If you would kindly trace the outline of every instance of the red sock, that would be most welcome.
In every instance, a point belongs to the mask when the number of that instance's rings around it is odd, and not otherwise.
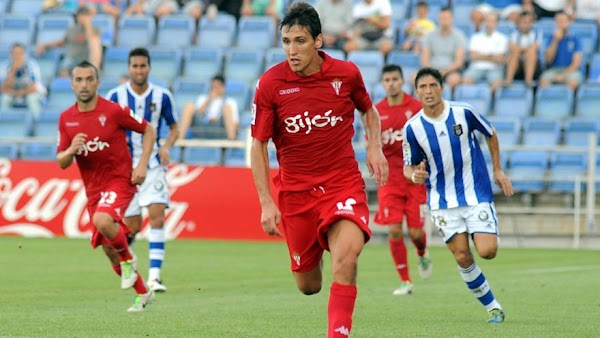
[[[123,229],[121,225],[119,225],[119,231],[115,237],[111,239],[109,239],[110,245],[114,248],[118,255],[120,261],[124,261],[131,260],[132,257],[129,251],[127,242],[127,238]]]
[[[407,249],[404,242],[402,237],[396,240],[389,239],[389,243],[391,254],[398,272],[402,281],[411,281],[408,267],[407,256]]]
[[[120,264],[118,265],[113,265],[112,267],[116,274],[120,277],[121,275],[121,269]]]
[[[420,257],[424,256],[426,251],[427,243],[427,239],[426,234],[423,230],[423,235],[421,239],[422,240],[414,241],[413,240],[413,245],[414,245],[417,251],[417,255]]]
[[[357,289],[355,285],[345,285],[333,282],[330,289],[330,294],[328,306],[328,338],[343,337],[348,338],[352,325],[352,316],[355,304],[357,293]]]
[[[148,292],[147,286],[146,285],[143,279],[139,273],[138,271],[136,281],[133,287],[137,294],[144,294]]]

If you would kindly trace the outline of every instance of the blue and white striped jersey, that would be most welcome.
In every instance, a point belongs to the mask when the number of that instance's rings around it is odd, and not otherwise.
[[[473,206],[483,202],[491,202],[493,198],[491,183],[484,158],[478,141],[474,132],[478,131],[490,138],[495,133],[489,122],[477,113],[471,105],[461,102],[444,101],[444,111],[439,117],[434,119],[426,116],[422,110],[405,124],[403,149],[405,165],[417,165],[424,160],[429,174],[426,184],[428,191],[428,204],[432,210],[453,208],[463,206]]]
[[[153,151],[147,168],[154,168],[160,165],[160,160],[158,156],[159,140],[161,133],[161,129],[167,128],[177,122],[177,118],[174,106],[174,101],[172,93],[166,88],[149,83],[147,90],[141,95],[136,94],[131,87],[129,81],[116,87],[107,94],[107,98],[112,101],[129,107],[136,115],[144,118],[156,129],[157,137]],[[129,131],[128,130],[127,135],[129,142],[129,146],[133,159],[133,165],[136,166],[142,153],[142,147],[143,135]]]

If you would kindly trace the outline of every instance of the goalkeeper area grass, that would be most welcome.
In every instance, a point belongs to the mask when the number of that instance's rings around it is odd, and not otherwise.
[[[331,276],[329,254],[325,255],[323,289],[318,295],[306,296],[297,291],[289,266],[285,243],[175,240],[168,242],[162,277],[169,292],[156,295],[155,301],[141,313],[126,313],[132,301],[133,290],[120,290],[120,280],[112,270],[101,249],[93,251],[88,240],[58,238],[52,239],[0,237],[0,336],[21,337],[326,337],[327,305]],[[414,248],[408,242],[411,276],[415,285],[414,294],[407,296],[392,296],[392,291],[400,284],[386,244],[367,244],[359,260],[358,293],[351,337],[600,337],[600,251],[500,248],[498,256],[492,261],[476,259],[506,313],[506,321],[501,324],[486,324],[487,314],[484,308],[468,291],[458,272],[452,256],[445,247],[432,247],[433,274],[430,280],[420,280]],[[143,277],[147,277],[147,241],[138,241],[134,247]]]

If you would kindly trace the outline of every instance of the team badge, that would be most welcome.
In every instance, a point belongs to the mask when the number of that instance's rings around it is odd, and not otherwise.
[[[154,187],[156,191],[160,191],[163,190],[164,186],[164,185],[161,181],[155,183]]]
[[[300,255],[296,252],[293,252],[292,255],[292,257],[295,263],[299,266],[300,266],[301,259]]]
[[[340,90],[341,88],[342,82],[339,78],[335,78],[331,83],[332,86],[336,93],[336,95],[338,95],[340,94]]]
[[[489,216],[487,212],[482,210],[478,215],[478,218],[482,221],[488,220]]]
[[[463,134],[463,130],[461,125],[459,124],[455,124],[457,125],[453,125],[453,130],[455,135],[457,136],[461,136]]]
[[[99,119],[99,121],[102,127],[104,127],[106,122],[107,118],[104,114],[101,114],[98,119]]]
[[[156,110],[156,104],[155,102],[151,102],[149,108],[151,112],[155,112]]]

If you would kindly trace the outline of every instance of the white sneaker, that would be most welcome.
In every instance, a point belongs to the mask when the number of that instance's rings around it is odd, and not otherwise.
[[[121,270],[121,289],[127,289],[133,286],[137,279],[137,272],[135,268],[135,263],[131,260],[127,260],[129,261],[124,261],[120,262]]]
[[[151,290],[144,294],[137,294],[135,295],[133,301],[133,305],[126,311],[131,312],[139,312],[144,311],[144,310],[146,306],[147,305],[151,303],[154,297],[154,292]]]
[[[166,292],[167,290],[166,286],[165,286],[158,280],[154,279],[148,282],[148,288],[154,292],[160,292],[158,293]]]
[[[408,295],[412,293],[413,289],[413,284],[409,281],[403,281],[401,284],[401,286],[393,291],[393,295]]]
[[[426,279],[430,278],[432,274],[432,262],[428,254],[423,255],[425,256],[419,257],[418,264],[418,270],[421,278]]]

